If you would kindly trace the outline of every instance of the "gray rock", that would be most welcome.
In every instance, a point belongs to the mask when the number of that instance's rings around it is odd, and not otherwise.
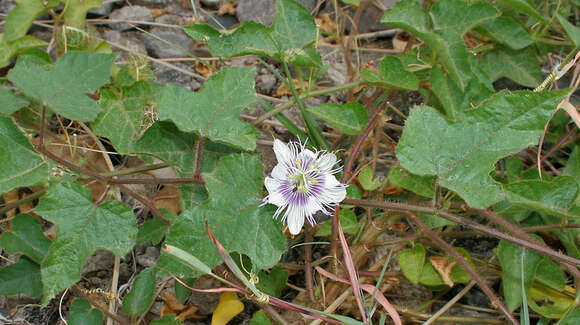
[[[148,267],[154,266],[160,254],[160,252],[158,248],[151,246],[146,248],[144,253],[142,254],[144,255],[138,255],[136,258],[137,263],[143,266]]]
[[[128,50],[124,50],[111,46],[116,51],[122,52],[123,57],[127,58],[131,53],[135,53],[142,54],[146,55],[147,53],[144,43],[139,37],[139,33],[129,32],[122,33],[115,30],[107,30],[103,35],[103,39],[112,43],[121,45]]]
[[[237,15],[240,22],[251,20],[266,25],[271,25],[273,21],[276,7],[275,0],[240,0],[237,7]],[[317,0],[298,0],[308,11],[312,11],[316,6]]]
[[[179,0],[134,0],[136,1],[132,1],[132,3],[158,7],[164,6],[175,2]]]
[[[111,13],[114,3],[115,2],[121,2],[118,0],[116,1],[104,2],[103,3],[101,7],[99,8],[92,9],[88,11],[89,14],[103,16],[107,16]]]
[[[277,83],[277,78],[273,75],[269,73],[264,73],[266,74],[259,74],[256,78],[256,88],[260,93],[264,93],[271,94],[273,91]]]
[[[146,7],[140,6],[128,6],[121,8],[114,11],[110,14],[110,19],[115,20],[127,20],[138,21],[151,22],[153,21],[153,17],[150,9]],[[129,25],[124,23],[115,23],[111,24],[111,28],[122,31],[129,30],[133,28]]]
[[[114,260],[114,254],[108,251],[104,250],[99,250],[89,257],[85,263],[82,269],[83,274],[95,272],[103,270],[110,270],[113,268]]]
[[[161,84],[169,84],[167,83],[177,84],[181,85],[190,90],[196,90],[201,88],[201,84],[195,80],[192,76],[188,75],[166,66],[154,63],[153,66],[155,77],[155,81]],[[179,68],[187,71],[194,72],[190,67],[184,64],[180,63],[176,63],[172,64]]]
[[[187,53],[192,51],[194,46],[194,41],[181,30],[162,27],[155,27],[150,30],[150,34],[143,35],[143,39],[148,52],[153,57],[161,58],[182,57],[187,56]]]
[[[12,10],[17,7],[17,5],[15,1],[11,0],[2,0],[4,1],[0,1],[0,13],[7,14]]]

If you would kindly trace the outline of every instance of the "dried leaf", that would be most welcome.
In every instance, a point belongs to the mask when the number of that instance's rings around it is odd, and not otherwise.
[[[291,90],[287,87],[286,83],[281,83],[275,93],[276,97],[289,96],[293,95],[292,94]],[[298,93],[300,93],[301,87],[300,88],[301,84],[300,81],[296,80],[293,80],[294,86]]]
[[[450,279],[451,272],[453,268],[457,262],[455,261],[450,261],[448,257],[443,257],[431,256],[430,261],[434,268],[439,273],[442,278],[444,283],[452,288],[454,286],[454,282]]]
[[[331,34],[335,32],[336,32],[336,24],[334,20],[332,19],[328,13],[324,13],[319,17],[321,18],[315,18],[315,22],[319,27],[322,32]]]
[[[4,204],[8,204],[15,201],[19,200],[18,189],[14,189],[8,192],[7,192],[2,195],[4,203]],[[10,210],[5,212],[6,217],[11,218],[9,217],[14,217],[16,214],[16,209],[12,209]]]
[[[217,307],[213,314],[212,319],[211,325],[225,325],[234,317],[238,314],[243,311],[244,305],[238,298],[236,294],[232,292],[224,292],[220,297],[218,306]]]
[[[171,293],[165,290],[161,299],[165,302],[161,309],[161,318],[165,317],[163,316],[174,314],[175,316],[175,320],[182,322],[189,318],[200,319],[205,317],[197,315],[198,308],[194,306],[180,304],[175,296]]]
[[[231,2],[227,1],[223,2],[222,2],[218,10],[218,14],[219,16],[230,15],[235,15],[236,13],[236,8]]]
[[[173,185],[167,185],[157,193],[153,199],[154,206],[159,209],[167,209],[179,213],[181,210],[179,199],[179,191],[177,186]]]

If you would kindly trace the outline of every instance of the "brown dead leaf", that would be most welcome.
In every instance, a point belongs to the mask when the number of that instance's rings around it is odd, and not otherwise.
[[[275,93],[276,97],[289,96],[293,95],[292,94],[291,90],[287,87],[286,83],[281,83]],[[293,80],[294,86],[298,93],[300,93],[301,85],[300,81],[296,80]]]
[[[179,194],[178,187],[174,185],[166,185],[158,192],[157,192],[153,199],[154,206],[159,209],[168,209],[175,212],[175,213],[179,213],[181,210],[179,199]]]
[[[222,2],[218,10],[218,14],[219,16],[230,15],[235,15],[236,13],[236,8],[231,2],[227,1],[223,2]]]
[[[328,13],[324,13],[319,17],[315,18],[315,21],[318,26],[323,33],[333,34],[332,33],[336,32],[336,24],[334,20],[332,19]]]
[[[203,76],[203,77],[208,78],[212,76],[214,72],[211,68],[203,64],[198,62],[196,65],[196,71]]]
[[[430,261],[433,266],[442,278],[444,283],[453,288],[454,284],[450,277],[452,269],[456,265],[457,261],[450,261],[450,259],[446,257],[431,256]]]
[[[393,47],[396,50],[402,52],[406,49],[408,42],[408,40],[402,39],[398,37],[396,37],[392,39]]]
[[[181,323],[190,318],[199,319],[205,318],[205,316],[196,315],[198,308],[194,306],[180,304],[175,296],[171,293],[165,290],[161,299],[166,303],[161,307],[161,318],[167,315],[175,315],[174,319],[179,321]]]
[[[15,201],[19,200],[19,198],[18,189],[15,189],[8,192],[7,192],[2,195],[4,203],[4,204],[8,204]],[[10,218],[15,216],[16,214],[16,209],[12,209],[5,212],[6,217]]]

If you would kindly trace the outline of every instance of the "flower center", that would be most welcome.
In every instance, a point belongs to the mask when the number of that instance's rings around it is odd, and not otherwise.
[[[302,162],[300,159],[297,159],[296,162],[295,174],[287,174],[288,179],[291,181],[294,186],[296,191],[301,193],[308,194],[311,185],[315,185],[319,182],[316,178],[308,176],[313,172],[317,172],[318,169],[316,164],[308,164],[308,169],[304,170]]]

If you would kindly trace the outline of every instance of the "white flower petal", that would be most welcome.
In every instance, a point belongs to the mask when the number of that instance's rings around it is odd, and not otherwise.
[[[324,180],[324,187],[327,188],[336,187],[341,185],[340,183],[334,175],[330,174],[326,174]]]
[[[338,182],[333,175],[326,175],[325,180],[325,185],[322,191],[318,197],[322,204],[329,205],[334,205],[339,203],[345,199],[346,195],[346,187]]]
[[[277,159],[278,163],[284,163],[291,164],[293,159],[293,155],[292,152],[288,146],[288,145],[281,141],[275,138],[274,142],[273,149]]]
[[[267,190],[269,194],[267,198],[267,202],[276,205],[280,207],[285,205],[287,204],[283,196],[278,189],[280,185],[280,183],[276,180],[270,177],[266,177],[264,182]]]
[[[286,167],[282,163],[278,163],[273,169],[271,173],[271,176],[276,179],[281,180],[283,180],[287,178],[288,171]]]
[[[331,153],[324,153],[318,158],[317,163],[321,172],[330,172],[333,168],[337,161],[337,158],[335,154]]]
[[[289,230],[292,235],[295,235],[299,234],[304,224],[304,218],[303,211],[304,207],[296,206],[289,206],[287,213],[287,223]]]

